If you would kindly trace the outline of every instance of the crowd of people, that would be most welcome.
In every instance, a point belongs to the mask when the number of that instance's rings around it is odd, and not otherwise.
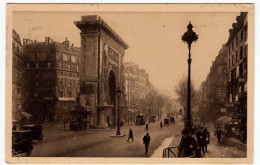
[[[194,127],[194,129],[190,130],[184,129],[182,132],[182,138],[178,148],[179,152],[178,153],[178,157],[202,157],[202,153],[204,155],[207,151],[208,150],[208,146],[210,143],[210,134],[207,128],[201,127],[200,128]],[[216,131],[217,139],[219,144],[221,140],[221,135],[222,133],[220,127],[218,127]]]

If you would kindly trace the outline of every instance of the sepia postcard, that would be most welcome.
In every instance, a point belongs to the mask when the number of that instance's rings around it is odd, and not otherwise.
[[[72,164],[81,163],[154,164],[205,164],[244,164],[253,163],[254,127],[254,4],[7,4],[6,81],[6,162],[23,164],[36,163],[61,163]]]

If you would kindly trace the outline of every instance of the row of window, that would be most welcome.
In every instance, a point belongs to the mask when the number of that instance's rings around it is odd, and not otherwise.
[[[242,44],[238,50],[237,49],[234,55],[233,53],[233,55],[229,57],[228,66],[230,68],[238,61],[244,57],[248,56],[247,55],[247,45],[244,47],[243,46]],[[242,48],[246,48],[244,49]]]
[[[241,43],[247,41],[247,24],[244,28],[244,29],[241,30],[240,33],[238,33],[235,39],[236,40],[233,40],[229,47],[229,55],[231,55],[231,52],[234,51],[235,48],[238,48],[240,42]]]
[[[15,42],[12,42],[12,50],[17,53],[22,55],[22,46]]]
[[[13,67],[14,67],[21,70],[24,66],[24,64],[23,60],[22,60],[18,57],[15,55],[13,55],[13,59],[12,63]]]
[[[13,69],[12,72],[12,81],[19,83],[22,83],[22,73]]]
[[[79,81],[75,80],[61,79],[59,79],[58,82],[58,86],[62,88],[64,87],[75,88],[79,88]]]
[[[70,77],[75,78],[79,78],[79,73],[64,71],[57,71],[57,75],[59,76]]]
[[[246,81],[247,77],[247,67],[246,62],[244,63],[242,63],[239,65],[229,73],[229,81],[233,81],[234,80],[240,76],[243,76],[245,79]]]
[[[58,93],[58,97],[62,97],[73,98],[77,97],[77,92],[73,90],[72,92],[72,90],[68,91],[64,90],[60,90]]]
[[[79,69],[78,65],[74,64],[60,63],[59,61],[57,64],[57,68],[64,69],[72,70],[75,71],[79,71]]]
[[[25,55],[25,56],[30,58],[28,59],[31,61],[44,61],[51,60],[51,57],[48,52],[44,51],[39,51],[41,52],[30,52],[29,55]]]
[[[75,63],[81,63],[81,61],[80,57],[74,56],[76,55],[71,55],[64,53],[60,53],[58,52],[56,56],[57,61],[58,60],[61,60],[70,62]]]
[[[50,85],[52,85],[50,81],[37,81],[36,79],[35,86],[35,87],[39,88],[43,88],[42,87],[44,88],[48,88],[52,86]]]
[[[51,63],[49,62],[39,62],[41,63],[35,62],[37,63],[33,62],[28,62],[26,66],[28,70],[29,69],[35,69],[36,67],[36,69],[40,68],[44,69],[49,68],[51,68]]]

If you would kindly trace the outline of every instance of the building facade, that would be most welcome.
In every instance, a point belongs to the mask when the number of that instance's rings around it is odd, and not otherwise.
[[[24,90],[24,85],[23,87],[24,79],[23,71],[24,69],[24,59],[22,51],[23,51],[22,43],[21,42],[20,37],[16,32],[14,29],[12,32],[12,118],[16,120],[18,119],[18,115],[17,112],[21,110],[22,110],[23,106],[24,98],[23,94]]]
[[[128,62],[124,64],[124,75],[125,83],[127,98],[128,106],[130,109],[134,109],[139,107],[140,101],[145,98],[149,91],[150,87],[149,75],[148,75],[144,69],[140,69],[139,66],[131,62]]]
[[[218,55],[212,65],[210,69],[210,72],[208,76],[206,81],[208,86],[208,93],[207,97],[208,101],[208,105],[212,112],[213,110],[216,118],[226,115],[226,110],[225,106],[226,100],[226,95],[227,91],[226,89],[228,78],[226,71],[227,71],[227,66],[226,62],[227,58],[227,49],[225,45],[223,45],[221,50],[220,50]]]
[[[228,67],[227,72],[229,79],[227,88],[228,92],[228,100],[226,105],[231,116],[235,119],[239,119],[239,129],[246,129],[247,113],[247,69],[248,45],[247,37],[248,35],[248,18],[247,13],[241,12],[239,16],[236,17],[236,23],[233,23],[232,27],[229,31],[229,38],[226,44],[228,51],[228,56],[227,65]]]
[[[200,101],[199,110],[201,116],[204,120],[205,121],[214,121],[220,117],[223,116],[227,115],[227,111],[225,105],[227,98],[227,87],[228,77],[226,72],[227,70],[227,47],[223,44],[222,47],[219,52],[212,64],[210,71],[206,79],[206,80],[201,83],[199,92],[200,94],[199,103]],[[207,115],[212,114],[209,116]]]
[[[117,94],[119,94],[120,104],[120,115],[122,115],[124,107],[125,99],[125,92],[123,72],[123,63],[125,52],[128,46],[118,34],[100,17],[96,15],[90,15],[88,16],[82,16],[80,21],[74,21],[76,27],[80,29],[82,56],[82,64],[80,70],[80,77],[82,84],[81,83],[80,97],[84,98],[88,108],[91,112],[91,116],[90,120],[93,127],[106,127],[110,126],[113,127],[116,125],[117,117]],[[120,94],[116,92],[119,87],[122,92]]]
[[[67,40],[61,43],[53,41],[50,37],[46,37],[44,42],[38,42],[24,39],[24,48],[25,70],[25,84],[26,92],[25,90],[26,100],[25,105],[26,111],[37,117],[38,121],[57,121],[68,120],[70,111],[76,103],[76,99],[78,95],[80,87],[79,82],[80,77],[79,75],[79,71],[81,60],[80,54],[80,49],[70,44]]]

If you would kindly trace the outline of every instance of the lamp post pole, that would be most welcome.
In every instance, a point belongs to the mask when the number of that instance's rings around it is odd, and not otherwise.
[[[197,41],[198,37],[198,36],[192,29],[193,27],[190,21],[187,27],[188,30],[186,31],[182,37],[182,41],[186,42],[188,45],[189,52],[188,57],[188,80],[187,87],[188,91],[187,102],[187,113],[186,126],[185,126],[187,130],[191,130],[192,127],[191,122],[191,90],[191,79],[190,81],[191,73],[191,60],[192,62],[191,56],[190,49],[191,51],[191,46],[192,42]]]
[[[118,111],[117,122],[117,130],[116,135],[121,135],[120,130],[120,97],[122,90],[121,92],[120,87],[118,87],[117,92],[117,98],[118,96],[117,101],[117,107]]]

